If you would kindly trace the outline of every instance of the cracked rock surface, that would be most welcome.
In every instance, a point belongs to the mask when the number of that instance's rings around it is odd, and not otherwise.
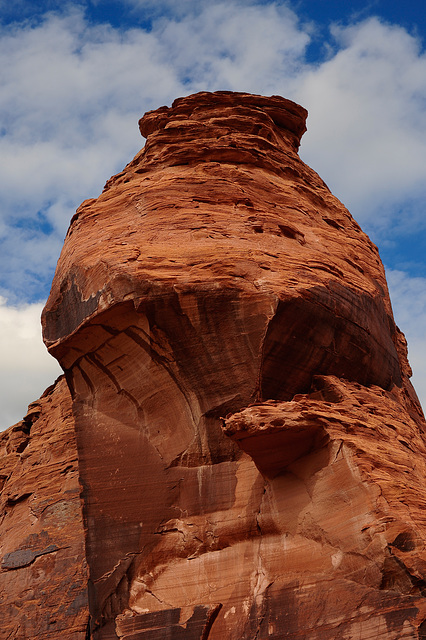
[[[426,638],[425,420],[411,383],[405,339],[394,323],[383,267],[376,248],[316,173],[302,162],[297,153],[307,114],[303,108],[283,98],[219,92],[191,95],[143,116],[139,125],[147,144],[120,174],[110,179],[98,199],[85,201],[72,219],[43,317],[45,343],[64,369],[72,403],[72,423],[77,445],[86,560],[89,574],[87,604],[90,616],[86,639],[282,640],[415,639]],[[27,569],[56,554],[63,543],[50,538],[36,548],[7,547],[3,554],[4,572]]]

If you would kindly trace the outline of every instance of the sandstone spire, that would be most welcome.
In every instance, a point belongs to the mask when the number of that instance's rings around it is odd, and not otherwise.
[[[382,264],[376,248],[316,173],[302,162],[297,153],[307,114],[303,108],[285,99],[227,92],[202,92],[144,115],[139,124],[147,145],[122,172],[108,181],[100,198],[82,203],[70,225],[43,317],[45,343],[63,367],[71,396],[78,460],[89,581],[87,638],[226,640],[373,638],[426,638],[424,480],[426,476],[424,418],[410,381],[405,342],[394,322]]]

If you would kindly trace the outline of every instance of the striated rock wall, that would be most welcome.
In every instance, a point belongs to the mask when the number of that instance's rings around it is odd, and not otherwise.
[[[72,219],[43,317],[44,339],[63,368],[72,400],[72,427],[76,436],[88,579],[87,601],[90,618],[86,639],[158,640],[166,637],[189,640],[339,639],[417,639],[426,637],[425,420],[409,378],[405,339],[395,325],[381,261],[376,248],[315,172],[301,161],[296,151],[305,128],[306,110],[283,98],[221,92],[195,94],[145,115],[139,123],[146,145],[121,173],[109,180],[99,199],[85,201]]]
[[[0,629],[0,638],[18,640],[85,640],[89,614],[83,528],[78,477],[78,468],[71,400],[65,380],[61,377],[38,401],[31,404],[24,419],[0,435]]]

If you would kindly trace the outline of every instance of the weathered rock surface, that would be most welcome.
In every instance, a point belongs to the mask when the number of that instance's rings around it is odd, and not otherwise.
[[[425,421],[409,378],[405,339],[394,324],[384,273],[376,248],[322,181],[296,154],[305,126],[306,110],[283,98],[221,92],[196,94],[145,115],[139,124],[147,144],[122,173],[109,180],[100,198],[84,202],[72,220],[43,317],[45,343],[64,369],[71,396],[77,446],[89,581],[90,637],[96,639],[156,640],[168,637],[189,640],[337,639],[426,638]]]
[[[32,403],[25,419],[0,435],[0,636],[5,639],[34,640],[84,640],[89,616],[88,609],[87,578],[76,447],[70,394],[63,378],[45,392],[39,401]]]

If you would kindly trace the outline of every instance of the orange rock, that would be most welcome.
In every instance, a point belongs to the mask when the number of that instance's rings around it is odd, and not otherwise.
[[[426,638],[425,518],[423,514],[425,466],[425,421],[409,378],[405,339],[394,324],[382,265],[376,248],[321,180],[296,154],[305,126],[306,110],[283,98],[219,92],[195,94],[145,115],[139,124],[147,145],[120,174],[109,180],[101,197],[84,202],[72,220],[43,317],[45,343],[63,366],[73,401],[89,581],[90,637],[99,640],[207,639],[212,640],[378,638]]]
[[[86,568],[76,446],[70,394],[64,379],[60,378],[38,401],[31,404],[28,413],[24,419],[0,435],[0,478],[1,482],[0,501],[0,538],[1,550],[0,583],[1,638],[25,640],[53,640],[59,638],[66,640],[85,640],[88,620],[87,572]]]

